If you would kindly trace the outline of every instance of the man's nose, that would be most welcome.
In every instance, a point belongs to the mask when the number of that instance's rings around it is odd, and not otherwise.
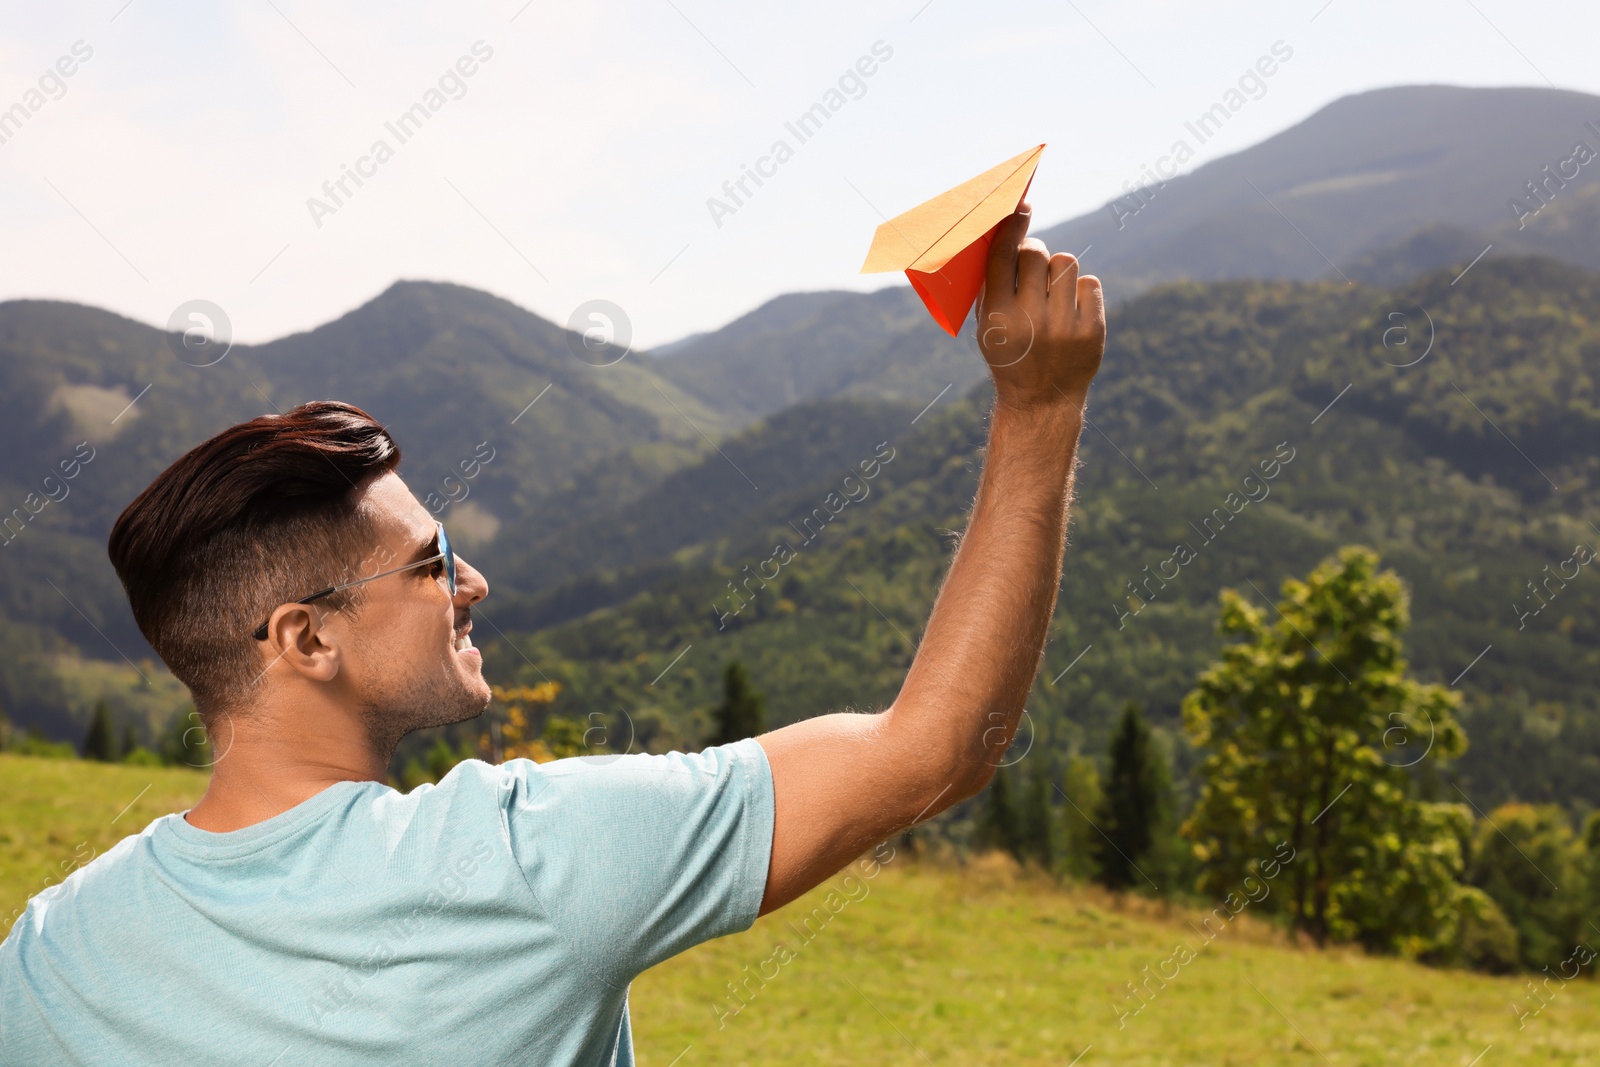
[[[460,607],[465,607],[483,600],[488,595],[489,587],[485,576],[458,556],[456,560],[457,580],[457,592],[454,603]]]

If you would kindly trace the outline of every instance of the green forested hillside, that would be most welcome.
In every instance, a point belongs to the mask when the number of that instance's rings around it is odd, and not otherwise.
[[[961,338],[950,338],[929,322],[925,309],[908,287],[894,286],[867,294],[840,292],[789,294],[777,298],[719,330],[685,343],[655,363],[657,371],[714,407],[747,421],[798,403],[840,394],[914,403],[919,409],[948,384],[961,391],[982,377],[982,367],[971,359],[973,328],[969,320]]]
[[[1411,647],[1416,672],[1468,694],[1462,720],[1473,743],[1454,775],[1481,805],[1511,796],[1585,806],[1600,803],[1600,708],[1590,683],[1600,662],[1600,584],[1572,559],[1575,544],[1598,546],[1594,450],[1580,431],[1595,402],[1594,277],[1545,260],[1485,261],[1453,288],[1447,271],[1393,293],[1335,284],[1230,283],[1168,287],[1128,305],[1115,320],[1105,366],[1093,392],[1060,607],[1030,712],[1041,745],[1100,750],[1116,709],[1129,697],[1145,703],[1183,766],[1189,759],[1172,727],[1179,701],[1218,645],[1212,630],[1219,589],[1231,585],[1262,601],[1344,543],[1371,544],[1413,587]],[[535,597],[542,628],[490,652],[494,670],[566,683],[555,712],[603,714],[658,744],[697,740],[724,661],[740,658],[768,697],[769,715],[779,723],[827,710],[883,706],[902,678],[975,485],[986,393],[982,388],[911,423],[884,412],[876,437],[895,449],[862,498],[816,532],[797,527],[843,485],[847,462],[757,516],[720,522],[715,506],[694,505],[706,517],[699,548],[656,552],[646,529],[632,541],[629,565]],[[1405,368],[1397,335],[1382,343],[1391,310],[1422,305],[1433,316],[1438,341],[1423,362]],[[1529,588],[1566,562],[1568,578],[1536,616]],[[819,436],[832,430],[828,404],[807,412]]]
[[[537,608],[537,593],[570,583],[576,575],[591,585],[597,576],[664,560],[706,542],[708,533],[725,538],[754,522],[757,529],[771,517],[807,505],[806,491],[833,470],[848,470],[860,456],[870,456],[888,428],[908,423],[918,409],[892,402],[843,398],[800,404],[781,412],[701,454],[697,461],[666,475],[646,491],[602,508],[561,510],[565,497],[550,502],[545,520],[525,538],[498,542],[493,564],[509,592],[500,599],[502,622],[527,627],[524,611]],[[610,503],[590,489],[590,503]]]
[[[1584,491],[1595,473],[1595,444],[1600,441],[1600,401],[1595,374],[1600,368],[1600,278],[1536,258],[1508,266],[1486,262],[1454,281],[1452,271],[1438,272],[1395,292],[1388,307],[1306,359],[1298,387],[1307,397],[1351,384],[1351,405],[1399,428],[1475,477],[1485,473],[1536,498],[1548,493]],[[1539,470],[1552,465],[1571,469],[1573,479],[1548,479]]]
[[[335,397],[362,405],[387,424],[404,446],[403,472],[420,496],[451,517],[458,540],[471,548],[486,544],[502,526],[523,530],[543,498],[599,464],[623,485],[693,458],[708,434],[724,433],[733,423],[657,374],[638,356],[607,367],[592,366],[569,351],[565,331],[503,300],[458,286],[401,282],[365,306],[319,329],[259,346],[236,346],[213,366],[195,367],[177,357],[166,333],[97,309],[55,302],[17,301],[0,304],[0,508],[9,519],[0,553],[0,704],[21,724],[38,724],[57,734],[76,734],[87,711],[71,666],[59,671],[49,661],[77,650],[125,670],[124,684],[142,686],[155,668],[139,662],[148,656],[105,555],[105,538],[116,515],[161,469],[190,447],[232,423],[314,398]],[[462,478],[461,462],[475,463],[477,478]]]
[[[864,336],[861,350],[878,383],[899,376],[922,391],[858,390],[794,406],[728,435],[734,420],[643,367],[613,379],[566,353],[560,332],[490,297],[444,286],[397,286],[372,309],[318,331],[235,354],[204,373],[174,360],[160,334],[101,312],[27,303],[0,307],[12,381],[6,479],[15,498],[84,432],[95,450],[62,502],[49,504],[0,554],[8,616],[1,698],[14,718],[74,738],[96,698],[156,720],[175,697],[133,632],[101,546],[110,518],[167,459],[226,422],[312,395],[343,394],[389,419],[407,450],[406,474],[420,495],[438,491],[453,448],[488,439],[497,452],[465,499],[440,510],[495,587],[481,614],[496,682],[562,680],[556,713],[615,719],[615,737],[657,747],[700,741],[724,663],[744,660],[778,724],[829,709],[884,705],[902,678],[976,484],[987,390],[950,388],[950,368],[918,364],[922,341],[938,332],[913,318],[891,342]],[[1600,662],[1600,600],[1574,546],[1600,544],[1595,496],[1596,277],[1552,261],[1488,257],[1460,278],[1454,266],[1392,291],[1342,283],[1179,283],[1121,306],[1091,403],[1062,599],[1027,730],[1047,751],[1100,750],[1116,710],[1130,697],[1145,704],[1182,771],[1191,759],[1174,727],[1177,704],[1215,649],[1215,598],[1228,585],[1264,598],[1346,542],[1369,543],[1414,589],[1411,647],[1417,671],[1468,693],[1463,719],[1473,744],[1455,772],[1484,806],[1507,797],[1600,804],[1600,711],[1590,683]],[[156,383],[114,427],[92,428],[89,408],[136,395],[141,381]],[[558,382],[514,427],[510,421],[543,387]],[[983,370],[967,339],[967,381]]]
[[[1403,85],[1341,98],[1279,135],[1161,183],[1208,139],[1191,124],[1173,148],[1178,166],[1170,167],[1159,157],[1101,209],[1036,231],[1052,250],[1079,253],[1085,268],[1101,277],[1113,306],[1166,282],[1236,278],[1353,280],[1386,287],[1406,284],[1419,275],[1453,265],[1456,272],[1478,258],[1541,255],[1600,271],[1600,186],[1578,145],[1600,154],[1600,97],[1552,89]],[[899,287],[868,294],[831,292],[783,295],[721,329],[669,345],[660,372],[716,409],[752,418],[797,402],[846,392],[913,402],[953,381],[958,390],[978,380],[969,334],[955,342],[930,327],[910,290]]]

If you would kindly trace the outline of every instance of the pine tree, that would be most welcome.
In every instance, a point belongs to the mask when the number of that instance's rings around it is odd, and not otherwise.
[[[1054,871],[1058,857],[1057,836],[1057,820],[1052,798],[1052,785],[1050,772],[1042,760],[1036,759],[1026,775],[1019,819],[1023,854],[1040,865],[1046,871]]]
[[[158,754],[163,762],[173,765],[203,768],[211,766],[213,762],[208,735],[200,716],[193,708],[189,707],[174,714],[168,722],[158,742]]]
[[[117,744],[108,704],[103,700],[96,704],[83,745],[83,758],[113,763],[118,757]]]
[[[708,745],[723,745],[759,735],[765,731],[764,697],[754,689],[742,664],[736,660],[729,663],[724,674],[724,699],[713,711],[714,729]]]
[[[1096,821],[1101,832],[1094,849],[1097,880],[1108,888],[1122,890],[1146,881],[1140,865],[1166,824],[1169,787],[1165,763],[1135,702],[1127,703],[1110,746],[1110,765]]]
[[[1075,754],[1067,762],[1063,783],[1064,805],[1062,810],[1063,868],[1068,875],[1079,880],[1091,880],[1096,876],[1095,849],[1103,841],[1093,821],[1101,806],[1103,796],[1098,769],[1091,758]]]
[[[996,771],[987,790],[987,800],[977,827],[980,842],[987,847],[1006,851],[1019,860],[1023,858],[1023,837],[1020,812],[1013,794],[1012,776],[1007,768],[1001,768]]]

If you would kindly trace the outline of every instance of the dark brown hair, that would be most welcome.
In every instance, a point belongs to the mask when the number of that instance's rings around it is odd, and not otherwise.
[[[183,455],[162,473],[121,513],[110,534],[108,551],[142,633],[176,676],[189,687],[199,710],[205,715],[247,700],[249,684],[261,674],[260,657],[251,633],[277,606],[353,576],[377,545],[369,520],[356,503],[367,481],[398,466],[401,450],[383,426],[360,408],[334,401],[318,401],[233,426]],[[351,597],[320,602],[337,609],[354,607]]]

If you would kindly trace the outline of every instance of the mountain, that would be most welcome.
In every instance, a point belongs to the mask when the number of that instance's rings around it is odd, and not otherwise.
[[[1484,231],[1445,223],[1429,224],[1397,242],[1366,253],[1344,268],[1351,278],[1380,285],[1397,285],[1427,271],[1453,264],[1463,270],[1486,255],[1544,255],[1593,270],[1600,270],[1600,184],[1589,184],[1557,199],[1541,209],[1535,218],[1506,222]]]
[[[697,331],[674,341],[659,345],[649,350],[651,355],[659,357],[666,357],[684,348],[697,342],[708,335],[709,331]]]
[[[563,587],[562,597],[571,601],[574,576],[586,589],[606,586],[615,572],[633,570],[639,564],[673,559],[684,563],[686,548],[703,558],[717,546],[748,536],[750,519],[796,508],[820,477],[847,475],[860,457],[873,455],[875,445],[919,413],[912,406],[845,396],[795,405],[729,438],[635,496],[617,500],[579,488],[547,499],[546,521],[528,535],[494,545],[495,570],[510,590],[493,610],[498,623],[526,628],[552,616],[537,596],[548,589]],[[632,588],[642,587],[636,572],[627,579]],[[601,506],[583,508],[583,497]]]
[[[614,481],[647,480],[696,456],[707,438],[730,429],[728,417],[656,374],[649,359],[637,357],[602,367],[585,362],[575,336],[502,299],[454,285],[405,282],[332,323],[260,346],[236,345],[219,361],[179,358],[173,335],[101,310],[60,302],[14,301],[0,304],[0,493],[9,518],[0,547],[0,701],[22,725],[56,718],[63,702],[83,710],[38,663],[77,650],[119,665],[141,686],[154,669],[123,599],[103,546],[115,516],[158,472],[184,451],[232,423],[315,398],[336,397],[361,405],[386,424],[403,444],[402,473],[430,507],[450,514],[453,532],[467,548],[488,544],[502,527],[521,530],[537,520],[540,501],[597,465],[609,464]],[[461,462],[486,458],[475,479],[462,478]],[[73,479],[60,481],[62,463],[72,464]]]
[[[1100,276],[1113,303],[1127,300],[1164,281],[1234,278],[1355,280],[1390,287],[1442,266],[1465,267],[1479,256],[1544,255],[1600,270],[1600,161],[1577,165],[1577,178],[1543,185],[1544,207],[1524,187],[1574,157],[1578,140],[1600,154],[1600,97],[1548,89],[1415,86],[1379,90],[1340,99],[1275,137],[1145,191],[1036,233],[1051,249],[1083,253],[1084,268]],[[909,287],[897,286],[866,294],[829,292],[781,295],[722,328],[665,345],[656,368],[686,391],[742,423],[798,402],[842,394],[924,403],[947,384],[959,391],[983,378],[983,367],[973,356],[973,319],[954,340],[933,325]],[[1507,207],[1514,198],[1538,213],[1522,216]]]
[[[872,293],[829,292],[792,294],[777,297],[719,330],[676,343],[654,369],[686,391],[744,423],[796,403],[849,394],[924,406],[948,385],[960,390],[983,376],[984,369],[972,343],[970,324],[960,338],[951,338],[929,321],[925,309],[908,287],[894,286]]]
[[[1600,546],[1600,462],[1594,450],[1600,376],[1600,277],[1547,259],[1486,259],[1456,284],[1449,269],[1392,290],[1333,282],[1191,282],[1161,287],[1119,308],[1091,405],[1062,594],[1043,670],[1029,703],[1031,737],[1051,751],[1101,751],[1123,701],[1140,700],[1182,769],[1191,759],[1177,724],[1178,704],[1219,645],[1213,627],[1220,588],[1237,587],[1263,608],[1279,587],[1349,542],[1370,543],[1413,589],[1409,649],[1417,675],[1464,691],[1471,748],[1450,776],[1482,808],[1507,797],[1600,806],[1600,706],[1591,681],[1600,664],[1600,590],[1573,545]],[[976,486],[988,389],[982,385],[912,421],[884,410],[877,434],[894,451],[860,500],[842,506],[840,466],[728,523],[707,522],[700,546],[639,534],[609,544],[604,573],[574,571],[521,603],[486,606],[509,638],[489,644],[488,665],[499,675],[564,683],[554,713],[604,718],[613,737],[659,746],[698,742],[725,663],[738,658],[767,695],[769,721],[779,724],[832,709],[884,707],[902,680]],[[724,461],[710,453],[705,477],[679,472],[670,508],[706,516],[750,491],[731,477],[709,477]],[[578,559],[593,530],[647,526],[650,512],[630,504],[546,547],[553,559]],[[724,444],[755,455],[798,431],[776,419]],[[837,399],[785,414],[820,435]],[[1195,558],[1175,564],[1180,544]]]
[[[1600,153],[1600,97],[1557,89],[1408,86],[1376,90],[1336,100],[1294,126],[1258,144],[1041,232],[1051,249],[1089,250],[1083,261],[1121,298],[1176,278],[1338,278],[1345,264],[1427,227],[1445,225],[1483,232],[1520,219],[1512,200],[1538,207],[1525,183],[1545,181],[1545,171],[1573,158],[1576,141]],[[1544,194],[1557,205],[1594,185],[1600,165],[1572,163],[1570,182],[1556,176]],[[1579,265],[1595,266],[1597,231],[1585,229],[1587,243],[1551,236],[1551,247],[1521,249],[1551,253],[1566,247],[1583,257]],[[1174,136],[1194,149],[1215,132],[1214,125],[1187,124]],[[1557,229],[1541,214],[1526,221],[1530,230]]]

